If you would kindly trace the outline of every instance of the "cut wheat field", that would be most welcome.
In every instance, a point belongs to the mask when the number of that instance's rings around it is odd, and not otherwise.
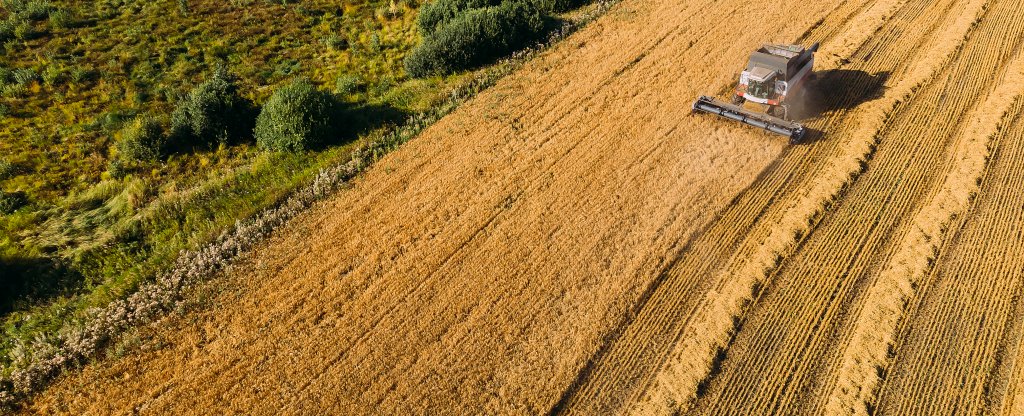
[[[171,316],[138,332],[138,346],[66,374],[22,409],[24,413],[115,414],[814,414],[1024,414],[1024,125],[1024,0],[851,0],[830,2],[722,0],[624,0],[599,19],[552,47],[420,134],[331,198],[305,212],[227,272],[203,309]],[[802,113],[812,137],[802,144],[708,116],[691,115],[690,104],[700,94],[727,94],[751,50],[766,42],[820,44],[812,93]]]

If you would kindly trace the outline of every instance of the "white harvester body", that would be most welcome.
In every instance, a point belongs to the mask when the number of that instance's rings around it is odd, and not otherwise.
[[[790,137],[793,143],[801,141],[806,133],[804,126],[792,121],[790,108],[794,98],[802,96],[808,80],[813,74],[814,53],[818,47],[818,43],[806,48],[799,45],[787,45],[767,44],[752,53],[745,69],[740,75],[731,104],[710,97],[702,96],[694,103],[693,110],[715,114]],[[761,104],[766,107],[764,114],[741,107],[745,101]]]

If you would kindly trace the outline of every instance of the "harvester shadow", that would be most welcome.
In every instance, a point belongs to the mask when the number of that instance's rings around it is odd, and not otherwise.
[[[360,136],[382,126],[399,124],[412,114],[389,104],[365,103],[337,103],[333,109],[334,113],[333,117],[335,130],[322,147],[328,147],[347,143]]]
[[[864,103],[880,98],[884,94],[885,84],[891,74],[887,71],[872,74],[859,70],[838,69],[817,72],[814,79],[808,86],[806,95],[795,107],[796,112],[794,118],[805,125],[809,124],[804,139],[799,143],[804,144],[813,143],[824,138],[825,134],[823,130],[813,127],[821,124],[814,121],[821,120],[833,113],[852,109]]]
[[[891,74],[887,70],[872,74],[859,70],[837,69],[817,72],[816,77],[808,87],[806,95],[798,107],[799,111],[798,115],[799,119],[808,121],[821,118],[834,112],[852,109],[862,104],[879,98],[883,95],[886,82]]]

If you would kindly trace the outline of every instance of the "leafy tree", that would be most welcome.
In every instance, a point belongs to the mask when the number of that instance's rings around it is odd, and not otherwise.
[[[210,79],[193,89],[184,99],[180,101],[172,114],[171,123],[170,144],[179,149],[191,147],[213,147],[218,144],[230,144],[240,142],[250,138],[256,113],[254,104],[240,95],[234,77],[228,74],[224,68],[218,68]]]
[[[161,124],[156,120],[148,116],[140,116],[131,121],[122,131],[121,137],[116,144],[120,157],[133,161],[154,161],[163,158],[166,152],[166,142]]]

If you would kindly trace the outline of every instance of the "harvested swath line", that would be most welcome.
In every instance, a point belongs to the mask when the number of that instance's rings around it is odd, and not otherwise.
[[[1004,397],[1000,414],[1007,416],[1014,416],[1024,414],[1024,348],[1018,345],[1017,357],[1016,357],[1013,370],[1013,377]]]
[[[798,42],[802,44],[809,44],[815,41],[824,43],[833,39],[841,31],[846,28],[845,24],[859,15],[868,7],[874,3],[867,1],[854,1],[844,0],[827,16],[818,22],[813,26],[804,34],[798,38]]]
[[[1024,60],[1017,56],[1002,83],[976,111],[956,147],[952,166],[939,190],[912,220],[909,232],[903,238],[897,250],[869,290],[842,358],[837,381],[829,396],[826,410],[831,414],[868,414],[881,379],[879,375],[888,367],[888,350],[893,345],[898,325],[909,300],[914,298],[919,281],[927,274],[945,238],[950,222],[965,211],[970,201],[978,190],[978,182],[984,172],[986,161],[989,154],[989,142],[999,129],[1000,123],[1015,98],[1019,96],[1024,75]]]
[[[772,279],[747,315],[722,367],[698,402],[694,414],[714,414],[725,409],[743,408],[747,414],[822,414],[829,376],[833,374],[845,343],[838,335],[847,333],[867,289],[918,207],[942,181],[959,131],[967,124],[970,109],[983,101],[1017,48],[1015,40],[1002,41],[1006,33],[1017,33],[1020,6],[998,1],[993,6],[954,59],[906,103],[887,126],[866,171],[826,216],[799,250]],[[939,16],[929,12],[934,25],[944,24]]]
[[[932,414],[956,409],[959,414],[996,413],[1013,377],[1013,363],[1019,342],[1022,311],[1020,282],[1024,249],[1018,236],[1024,221],[1021,210],[1010,208],[1021,206],[1024,195],[1021,191],[1021,130],[1019,121],[1002,120],[1005,127],[993,141],[993,151],[978,197],[972,202],[970,211],[956,220],[958,230],[948,238],[932,271],[917,288],[918,298],[908,304],[894,352],[878,393],[876,412],[887,414]],[[1018,2],[1007,11],[996,11],[1004,5],[997,3],[985,20],[985,26],[996,20],[1012,22],[994,33],[988,47],[997,50],[1008,63],[1017,50],[1024,19],[1018,18],[1022,3]],[[1022,105],[1019,99],[1011,114],[1018,114]],[[998,74],[993,74],[993,81],[998,81]],[[964,90],[978,88],[963,86]]]
[[[984,1],[977,0],[965,5],[965,13],[954,16],[954,21],[946,25],[915,66],[910,69],[907,76],[878,100],[858,109],[853,124],[858,125],[838,156],[832,161],[830,170],[823,172],[795,202],[788,206],[782,218],[751,256],[728,268],[722,287],[707,294],[682,336],[647,392],[632,410],[632,414],[667,414],[687,409],[695,398],[699,387],[710,374],[719,354],[727,348],[734,334],[738,320],[742,318],[757,289],[803,236],[822,208],[835,198],[863,169],[863,163],[873,151],[878,139],[876,134],[886,122],[891,111],[900,103],[907,99],[940,68],[944,66],[963,43],[986,9]]]
[[[1024,263],[1024,242],[1017,237],[1024,227],[1024,211],[1006,208],[1024,204],[1024,176],[1018,173],[1024,156],[1021,144],[1024,134],[1020,123],[1024,100],[1018,99],[1002,123],[1004,127],[992,141],[992,150],[981,187],[969,210],[951,226],[959,230],[948,237],[932,270],[917,289],[919,301],[909,301],[891,362],[879,389],[876,414],[933,414],[955,409],[962,414],[996,414],[1013,378],[1013,364],[1019,343],[1024,305],[1019,300],[1024,290],[1020,265]],[[1016,26],[1024,28],[1024,18]],[[1005,33],[1023,33],[1014,30]]]
[[[566,408],[572,412],[588,414],[609,412],[616,401],[608,397],[607,390],[616,389],[625,397],[632,397],[633,384],[642,376],[636,373],[648,366],[643,361],[660,359],[660,343],[668,344],[670,340],[662,340],[666,334],[679,334],[676,325],[685,326],[685,321],[677,324],[674,317],[688,316],[694,308],[686,306],[691,302],[680,302],[680,293],[705,293],[708,289],[697,276],[714,275],[725,258],[744,256],[750,251],[746,243],[758,240],[763,232],[759,224],[754,231],[752,226],[773,215],[766,203],[788,199],[799,186],[793,184],[815,176],[804,171],[810,166],[820,166],[823,158],[833,151],[831,141],[826,141],[808,151],[804,147],[791,148],[779,161],[779,165],[769,170],[768,176],[744,193],[723,215],[709,232],[706,239],[702,237],[687,253],[680,264],[676,265],[653,294],[650,303],[643,306],[639,320],[629,324],[621,340],[615,340],[607,355],[598,356],[594,375],[585,375],[583,393],[570,392]],[[911,42],[899,42],[905,49],[874,48],[872,52],[873,59],[859,69],[876,73],[884,69],[894,71],[897,80],[903,66],[898,60],[907,56],[909,51],[919,50],[922,42],[920,37],[893,36],[889,34],[872,38],[875,43],[898,38]],[[829,126],[840,122],[846,112],[834,112],[818,125]],[[931,33],[936,25],[928,25],[924,33]],[[913,23],[900,18],[900,26]],[[739,240],[732,236],[746,236]]]

